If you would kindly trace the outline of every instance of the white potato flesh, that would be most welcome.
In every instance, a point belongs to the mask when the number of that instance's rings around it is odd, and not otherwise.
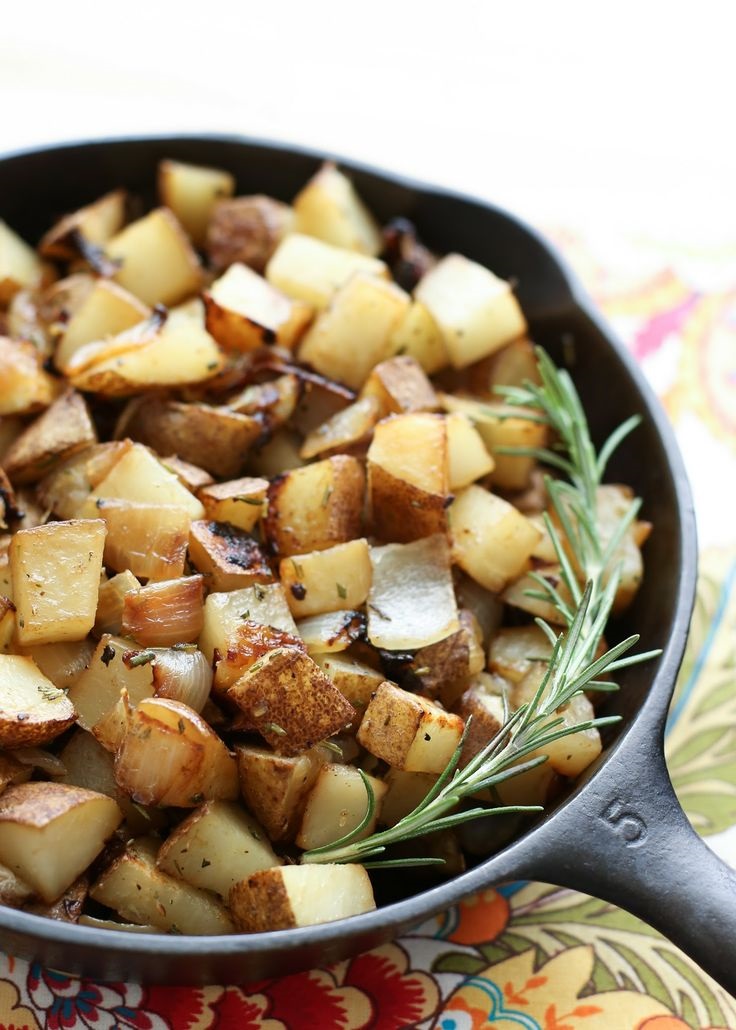
[[[429,773],[411,772],[390,768],[385,777],[384,781],[387,791],[384,798],[379,820],[382,825],[393,826],[417,807],[420,802],[424,799],[437,781],[437,776]]]
[[[236,636],[238,628],[246,619],[296,635],[297,628],[287,603],[285,594],[280,584],[258,584],[229,592],[209,594],[204,604],[204,624],[199,639],[199,648],[210,662],[215,661],[215,655],[226,656],[231,642]]]
[[[196,887],[211,890],[225,898],[234,884],[260,870],[280,865],[281,861],[274,852],[263,829],[254,818],[237,804],[223,801],[211,801],[199,808],[173,830],[158,852],[157,865],[165,872]]]
[[[123,659],[127,656],[133,657],[140,649],[133,641],[105,634],[101,638],[87,668],[80,675],[70,689],[69,698],[77,710],[79,725],[90,732],[99,721],[110,713],[119,700],[121,691],[125,689],[133,706],[153,694],[153,671],[150,663],[132,666]]]
[[[169,505],[155,505],[112,499],[100,500],[97,506],[99,514],[107,526],[104,554],[105,565],[119,573],[130,572],[133,576],[155,581],[171,579],[183,576],[191,518],[186,508]]]
[[[4,222],[0,220],[0,305],[6,304],[19,289],[36,286],[42,277],[42,265],[34,250]]]
[[[469,419],[460,413],[450,413],[446,419],[449,473],[449,490],[455,491],[467,486],[493,471],[495,464],[484,443],[482,438]]]
[[[550,767],[561,775],[574,778],[580,775],[601,753],[602,745],[599,731],[596,727],[585,730],[581,730],[556,740],[539,749],[540,753],[547,754]],[[564,727],[575,726],[591,720],[595,717],[593,706],[589,699],[582,694],[577,696],[563,709],[559,713],[564,721]]]
[[[287,296],[247,266],[236,262],[205,292],[206,320],[207,329],[225,350],[248,351],[264,345],[277,343],[285,347],[292,347],[311,319],[313,310],[310,306]]]
[[[540,534],[536,527],[510,503],[476,485],[471,485],[457,495],[449,510],[450,525],[452,534],[454,558],[464,571],[489,591],[498,592],[511,580],[520,574],[540,538]]]
[[[14,871],[38,893],[45,902],[53,902],[73,883],[99,853],[122,819],[122,814],[117,804],[107,796],[64,784],[45,782],[31,782],[8,788],[0,797],[0,861]]]
[[[326,162],[294,199],[293,204],[295,216],[294,228],[297,232],[316,237],[336,246],[374,256],[380,253],[383,245],[380,231],[373,217],[358,195],[351,181],[332,162]]]
[[[104,521],[97,519],[51,523],[18,532],[13,536],[10,547],[10,564],[17,615],[17,634],[19,644],[26,645],[82,640],[94,626],[106,532]]]
[[[370,588],[372,573],[368,544],[365,537],[322,550],[284,559],[280,562],[280,577],[290,609],[297,618],[335,611],[357,608],[365,602]]]
[[[357,768],[351,765],[329,764],[322,768],[313,787],[308,796],[300,828],[295,843],[304,850],[314,849],[333,843],[355,829],[365,817],[368,805],[368,797],[365,785]],[[375,798],[375,812],[357,840],[369,836],[374,830],[380,814],[382,800],[387,790],[386,784],[374,777],[367,776]]]
[[[118,335],[150,317],[151,309],[131,293],[111,281],[99,279],[69,320],[54,355],[54,362],[57,368],[64,370],[73,354],[84,345]]]
[[[356,389],[361,387],[376,364],[391,356],[390,342],[391,334],[409,307],[410,299],[398,286],[364,273],[357,273],[335,293],[328,308],[320,314],[303,338],[299,351],[299,359],[323,374]]]
[[[368,638],[375,646],[391,650],[414,649],[434,643],[448,636],[460,627],[452,577],[449,549],[445,538],[438,534],[407,544],[393,544],[371,548],[372,584],[367,600],[368,622]]]
[[[43,675],[31,658],[18,655],[0,654],[0,747],[18,747],[39,745],[54,739],[67,729],[76,720],[76,711],[64,691]]]
[[[158,191],[161,202],[171,209],[195,245],[201,249],[205,244],[208,224],[216,204],[220,200],[232,197],[235,189],[235,179],[228,171],[171,160],[162,160],[158,168]]]
[[[372,695],[384,680],[382,673],[354,658],[329,652],[315,655],[315,661],[356,710],[360,719]]]
[[[159,303],[169,306],[177,303],[198,290],[201,282],[201,269],[196,255],[175,216],[167,208],[158,208],[125,228],[106,244],[106,253],[111,260],[122,263],[114,279],[145,303],[152,306]]]
[[[410,306],[394,330],[391,337],[391,353],[398,355],[407,355],[414,358],[428,375],[434,374],[449,365],[450,360],[448,351],[439,327],[425,305],[415,300]]]
[[[193,520],[204,518],[204,506],[145,446],[135,443],[121,457],[106,476],[98,483],[94,494],[89,500],[89,510],[93,512],[96,498],[114,498],[149,504],[167,504],[186,508]]]
[[[266,270],[266,279],[286,295],[305,302],[318,310],[327,307],[336,291],[359,271],[388,281],[390,272],[383,262],[375,258],[337,247],[301,233],[290,233],[281,242],[268,263]]]
[[[486,268],[458,254],[449,254],[440,260],[421,280],[415,291],[415,297],[426,306],[439,325],[453,365],[462,368],[494,352],[518,337],[525,335],[527,328],[526,320],[508,282],[498,278]]]
[[[234,886],[229,895],[230,908],[238,929],[247,933],[312,925],[344,918],[372,910],[376,907],[371,884],[367,872],[362,866],[354,864],[338,865],[325,864],[284,866],[259,872]]]
[[[233,932],[233,926],[227,911],[213,894],[194,887],[170,876],[155,866],[158,841],[148,838],[140,838],[130,843],[125,853],[107,868],[90,889],[90,897],[118,912],[124,919],[140,924],[154,926],[161,931],[195,935],[226,934]]]

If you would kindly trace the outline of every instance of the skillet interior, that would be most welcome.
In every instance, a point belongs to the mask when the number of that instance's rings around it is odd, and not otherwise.
[[[576,284],[537,235],[509,215],[489,206],[340,162],[350,170],[363,197],[380,220],[403,214],[414,220],[427,244],[441,252],[458,250],[518,283],[517,291],[535,338],[560,364],[574,356],[571,367],[598,445],[619,422],[635,411],[644,415],[644,423],[620,450],[610,468],[608,479],[629,483],[644,499],[643,515],[657,526],[645,550],[646,577],[631,612],[615,626],[611,639],[637,629],[646,648],[668,647],[668,660],[656,675],[653,666],[634,667],[621,677],[623,688],[606,707],[623,720],[610,734],[603,755],[585,778],[604,776],[607,756],[619,743],[646,701],[652,722],[652,748],[658,747],[658,733],[682,650],[694,561],[693,529],[684,513],[680,465],[659,406],[619,347],[591,313]],[[518,842],[464,876],[366,916],[298,931],[222,939],[144,937],[66,926],[0,907],[4,946],[16,954],[37,957],[51,965],[94,975],[185,982],[236,982],[337,959],[385,940],[484,883],[497,882],[523,868],[525,842],[536,836],[532,824]],[[54,219],[108,190],[121,184],[152,205],[156,163],[162,156],[225,167],[237,175],[239,193],[264,192],[289,200],[319,164],[320,155],[235,139],[175,138],[82,144],[12,156],[0,161],[0,216],[29,240],[35,241]],[[392,875],[386,894],[402,896],[402,882]],[[543,823],[553,823],[555,811],[570,800],[563,798],[543,816]]]

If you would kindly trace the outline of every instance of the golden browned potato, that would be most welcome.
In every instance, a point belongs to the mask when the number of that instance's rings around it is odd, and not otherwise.
[[[115,278],[118,283],[148,305],[163,304],[169,306],[177,303],[200,289],[202,275],[198,259],[175,216],[166,208],[158,208],[137,221],[133,222],[106,243],[105,252],[109,259],[119,265]]]
[[[206,238],[206,249],[211,263],[216,270],[222,271],[235,262],[242,262],[261,274],[278,245],[291,229],[293,222],[293,211],[289,206],[263,194],[220,200],[215,206],[207,227]]]
[[[80,394],[73,390],[68,390],[54,401],[49,408],[34,421],[17,437],[4,456],[3,465],[6,473],[16,484],[35,482],[48,472],[50,466],[89,445],[96,443],[96,432],[85,401]]]
[[[362,466],[358,460],[351,456],[339,455],[290,471],[271,482],[268,493],[268,512],[264,525],[266,534],[276,555],[290,555],[325,549],[361,536],[361,529],[365,478]]]
[[[373,694],[384,680],[383,674],[370,666],[350,656],[328,652],[314,655],[314,660],[355,709],[356,715],[350,729],[356,729]]]
[[[462,735],[464,723],[460,717],[444,710],[426,699],[410,693],[387,681],[378,688],[367,708],[358,731],[358,741],[369,751],[395,768],[410,772],[442,773],[458,745]]]
[[[336,292],[354,276],[361,273],[374,278],[389,280],[389,270],[383,262],[375,258],[337,247],[300,233],[288,233],[280,243],[268,262],[265,274],[268,281],[288,296],[303,301],[320,311],[328,306]]]
[[[118,459],[94,487],[94,493],[89,499],[89,513],[96,511],[96,501],[100,498],[113,498],[151,504],[168,504],[186,508],[192,519],[204,518],[204,506],[179,481],[177,477],[170,471],[141,443],[123,447]]]
[[[104,195],[94,202],[66,215],[44,235],[39,245],[39,252],[45,257],[64,260],[73,260],[79,256],[85,256],[89,248],[98,249],[123,227],[125,219],[125,209],[126,195],[123,190],[115,190]]]
[[[232,886],[256,871],[281,865],[281,861],[274,852],[263,829],[252,816],[235,803],[223,801],[208,801],[189,816],[171,833],[158,852],[157,865],[164,872],[195,887],[213,891],[226,899]]]
[[[291,349],[304,332],[313,315],[313,309],[305,303],[288,297],[244,264],[237,263],[230,266],[227,271],[206,290],[203,296],[206,314],[206,328],[224,350],[248,352],[262,346],[275,344]]]
[[[23,645],[39,644],[83,639],[94,626],[106,529],[103,520],[92,519],[53,523],[17,532],[12,538],[9,552],[14,600],[17,611],[17,628],[18,642]]]
[[[446,531],[447,522],[446,509],[449,498],[447,437],[446,424],[443,416],[421,412],[389,417],[377,425],[367,456],[369,501],[374,533],[380,540],[406,542]]]
[[[205,509],[206,518],[218,522],[228,523],[246,532],[251,532],[265,513],[268,485],[268,479],[247,477],[235,480],[207,485],[200,489],[197,494]]]
[[[294,199],[294,230],[320,239],[336,246],[375,257],[382,249],[381,233],[373,217],[359,197],[350,179],[331,162],[325,162]]]
[[[437,409],[439,402],[432,385],[419,362],[410,355],[393,357],[378,364],[372,370],[361,392],[361,396],[373,396],[379,401],[382,416],[423,411],[432,411]]]
[[[183,575],[191,518],[186,508],[173,505],[153,505],[115,499],[100,499],[97,505],[98,514],[104,521],[107,528],[104,555],[105,565],[121,573],[128,572],[134,576],[156,581],[179,578]]]
[[[310,656],[345,651],[364,634],[365,620],[361,613],[353,610],[347,610],[307,617],[299,621],[297,628]]]
[[[347,609],[354,609],[364,604],[371,584],[372,572],[367,539],[361,538],[325,550],[283,559],[280,564],[279,573],[291,611],[297,617]]]
[[[251,586],[256,583],[270,583],[275,578],[261,548],[251,536],[229,523],[202,520],[192,522],[189,531],[189,559],[194,568],[204,576],[208,589],[215,591],[229,591]]]
[[[354,709],[312,660],[298,648],[280,647],[267,652],[227,692],[227,697],[243,711],[249,722],[279,754],[294,755],[347,728],[354,716]]]
[[[236,764],[223,742],[199,714],[185,704],[165,698],[143,699],[130,714],[127,729],[115,756],[115,775],[118,785],[140,804],[194,808],[204,801],[219,799],[232,800],[238,796],[238,776]]]
[[[115,801],[104,795],[69,785],[47,782],[31,782],[9,787],[0,797],[0,861],[20,876],[46,902],[53,902],[73,883],[99,853],[122,819],[122,814]]]
[[[380,415],[380,405],[374,397],[364,397],[335,414],[308,433],[300,450],[300,456],[305,459],[345,452],[361,451],[369,441]]]
[[[225,908],[212,892],[196,888],[164,872],[156,866],[158,843],[155,838],[142,837],[129,842],[124,853],[113,861],[103,872],[90,889],[90,896],[95,900],[118,912],[123,918],[136,923],[156,927],[157,931],[195,935],[228,934],[233,932],[232,922]]]
[[[74,354],[83,346],[111,337],[115,337],[150,317],[151,308],[116,283],[100,278],[90,285],[88,292],[74,308],[73,314],[68,318],[54,353],[54,365],[61,371],[66,370]]]
[[[158,172],[158,192],[161,202],[172,211],[197,248],[203,247],[206,240],[208,224],[216,206],[221,200],[232,197],[235,189],[235,178],[225,170],[170,160],[159,161]]]
[[[276,754],[268,748],[251,745],[236,744],[235,749],[239,772],[242,795],[249,809],[263,826],[272,841],[291,841],[296,832],[307,797],[325,760],[323,752],[319,749],[314,748],[293,756]]]
[[[375,902],[369,876],[361,865],[325,865],[284,866],[261,871],[234,885],[229,896],[229,905],[237,928],[244,932],[258,932],[310,925],[344,918],[374,909]]]
[[[76,720],[76,711],[64,691],[55,686],[38,668],[30,657],[0,653],[0,746],[13,748],[38,745],[49,742],[65,731]]]
[[[60,384],[42,368],[42,356],[33,344],[23,341],[13,340],[0,334],[0,381],[3,387],[0,393],[0,416],[27,414],[36,412],[49,406],[60,391]]]
[[[205,601],[204,622],[203,629],[199,639],[199,647],[210,662],[215,663],[228,654],[230,649],[239,646],[235,642],[240,627],[248,621],[296,635],[296,625],[289,609],[283,589],[279,583],[266,584],[256,584],[252,587],[244,588],[235,591],[210,593]]]
[[[495,461],[484,444],[483,439],[468,417],[458,412],[452,412],[445,418],[447,434],[449,490],[458,491],[492,472],[495,467]]]

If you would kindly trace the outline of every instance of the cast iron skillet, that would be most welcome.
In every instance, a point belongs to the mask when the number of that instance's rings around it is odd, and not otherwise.
[[[535,338],[559,362],[569,363],[598,441],[633,411],[644,414],[643,424],[616,457],[608,478],[630,483],[644,499],[644,515],[656,525],[645,552],[646,578],[632,610],[611,636],[640,631],[644,648],[663,648],[659,662],[628,669],[608,709],[622,718],[607,740],[603,755],[574,790],[508,846],[451,881],[402,898],[373,912],[335,923],[259,935],[206,938],[132,935],[59,923],[0,907],[0,943],[9,953],[39,960],[49,966],[105,979],[130,979],[161,983],[238,983],[336,961],[387,941],[481,888],[523,877],[571,887],[616,903],[649,922],[682,948],[728,990],[736,995],[736,877],[693,832],[673,793],[663,757],[663,727],[687,635],[696,575],[696,538],[692,503],[683,465],[666,418],[632,360],[614,338],[578,284],[546,242],[512,216],[489,205],[344,162],[367,203],[381,221],[400,214],[411,218],[428,244],[440,252],[459,251],[518,283],[518,294]],[[8,156],[0,162],[0,216],[29,240],[36,240],[55,218],[121,184],[153,203],[156,164],[162,156],[228,168],[237,176],[239,193],[265,192],[289,200],[319,165],[322,154],[237,138],[202,137],[119,140],[75,144]],[[489,819],[480,832],[487,837],[486,853],[494,852],[494,823]]]

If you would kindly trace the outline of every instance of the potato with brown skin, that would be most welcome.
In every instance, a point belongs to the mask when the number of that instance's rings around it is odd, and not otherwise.
[[[243,471],[248,451],[262,433],[262,427],[258,419],[222,408],[201,404],[192,404],[160,398],[156,399],[143,398],[135,403],[118,429],[151,448],[159,454],[175,453],[181,458],[217,476],[232,477]]]
[[[191,523],[189,534],[189,559],[193,567],[204,575],[208,590],[227,591],[247,587],[257,583],[273,582],[274,576],[262,550],[251,536],[229,523],[203,520]]]
[[[213,664],[226,655],[236,638],[240,628],[249,620],[262,626],[281,630],[296,635],[296,625],[287,604],[283,589],[280,584],[254,584],[254,586],[224,593],[210,593],[206,599],[203,629],[198,642],[200,649]]]
[[[77,716],[74,707],[63,690],[58,688],[42,674],[31,658],[19,655],[0,654],[0,747],[18,747],[39,745],[53,740],[73,724]]]
[[[62,519],[72,519],[78,516],[95,486],[105,478],[115,465],[132,446],[132,440],[122,440],[97,444],[83,449],[69,458],[61,461],[36,485],[36,496],[46,509]],[[91,507],[87,513],[91,516],[97,512]]]
[[[418,361],[409,355],[398,355],[375,365],[361,391],[361,397],[374,396],[381,406],[382,416],[405,413],[436,410],[440,405],[432,385]]]
[[[374,909],[375,903],[369,876],[361,865],[293,865],[264,870],[235,885],[229,893],[229,906],[238,929],[244,932],[258,932],[310,925],[344,918]]]
[[[279,243],[290,229],[293,221],[293,211],[289,206],[265,195],[253,195],[221,200],[215,205],[207,227],[205,248],[212,265],[216,270],[222,271],[236,262],[242,262],[261,274]]]
[[[375,426],[380,416],[380,406],[375,397],[363,397],[335,414],[310,432],[306,437],[299,453],[302,458],[307,459],[344,452],[357,454],[364,451],[371,438]]]
[[[347,728],[355,715],[354,709],[313,661],[298,648],[281,647],[270,651],[255,663],[227,692],[228,698],[244,712],[249,721],[278,754],[294,755]]]
[[[439,699],[444,707],[451,708],[472,677],[485,668],[485,656],[482,644],[482,634],[475,618],[469,610],[459,610],[460,629],[443,640],[418,650],[408,668],[419,680],[421,694],[431,699]]]
[[[55,901],[89,865],[99,853],[122,819],[122,813],[114,801],[104,795],[73,786],[48,782],[32,782],[9,787],[0,798],[0,861],[19,875],[48,903]]]
[[[16,439],[5,454],[3,461],[4,469],[13,482],[20,484],[35,482],[48,472],[50,465],[97,441],[96,431],[83,397],[73,389],[63,394]]]
[[[242,795],[249,809],[264,827],[272,842],[292,840],[296,832],[307,797],[325,760],[323,752],[318,749],[310,749],[294,756],[280,755],[264,747],[236,744],[235,749]]]
[[[267,653],[275,648],[287,647],[296,648],[306,653],[306,646],[300,637],[282,629],[266,626],[247,618],[242,621],[228,641],[227,651],[217,659],[213,686],[215,691],[222,694],[240,678],[253,665]]]
[[[328,653],[314,655],[314,660],[355,709],[356,715],[350,729],[356,729],[373,694],[384,680],[384,674],[351,656]]]
[[[362,466],[356,458],[344,455],[339,455],[290,471],[271,482],[268,493],[268,512],[264,524],[265,533],[275,553],[281,557],[323,549],[360,537],[361,531],[365,478]]]
[[[462,768],[499,733],[505,720],[504,693],[509,686],[501,678],[482,672],[462,695],[455,706],[455,711],[467,723],[470,718],[470,724],[466,734],[459,764]]]
[[[162,462],[167,469],[175,474],[184,487],[194,493],[203,488],[214,483],[213,477],[207,471],[181,459],[175,455],[169,455],[162,458]]]

